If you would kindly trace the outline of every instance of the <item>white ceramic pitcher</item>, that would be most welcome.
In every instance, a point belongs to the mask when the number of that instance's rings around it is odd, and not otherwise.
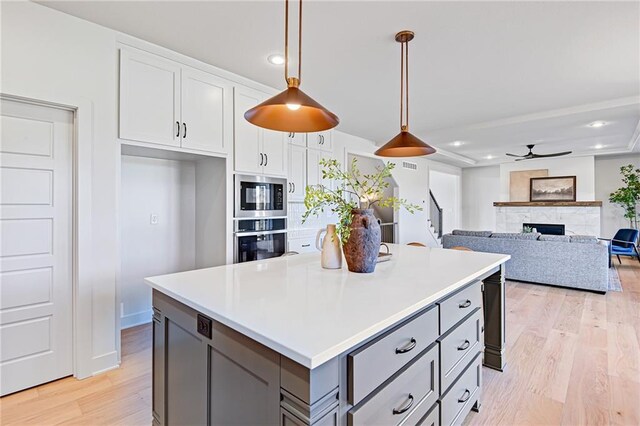
[[[321,251],[321,266],[326,269],[338,269],[342,268],[342,252],[339,238],[336,232],[336,224],[329,224],[326,229],[320,229],[317,234],[316,241],[316,248]],[[321,236],[326,233],[321,245]]]

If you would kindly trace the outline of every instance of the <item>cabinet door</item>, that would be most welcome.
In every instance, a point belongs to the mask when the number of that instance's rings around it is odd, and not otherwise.
[[[326,179],[322,179],[322,168],[319,163],[323,159],[330,159],[330,154],[316,150],[309,149],[307,152],[307,185],[316,185],[321,184],[330,189],[333,189],[333,181]]]
[[[289,146],[289,171],[288,175],[289,185],[288,192],[289,190],[288,201],[303,201],[305,196],[306,180],[306,148],[300,147],[295,145]]]
[[[291,132],[287,134],[287,139],[290,144],[299,146],[304,147],[306,147],[307,143],[307,134],[305,133],[299,133]]]
[[[249,109],[262,102],[265,96],[260,93],[237,85],[234,89],[234,167],[236,172],[262,173],[262,167],[264,163],[264,155],[262,152],[262,137],[263,133],[261,129],[247,121],[244,117],[244,113]]]
[[[181,99],[182,121],[182,147],[212,152],[224,153],[228,151],[227,143],[225,143],[232,134],[231,129],[232,124],[230,120],[232,112],[231,85],[227,81],[208,73],[185,67],[182,71]]]
[[[120,56],[120,105],[119,138],[159,144],[176,146],[180,146],[179,125],[180,120],[179,99],[180,68],[178,64],[154,55],[132,50],[122,49]]]
[[[287,143],[285,139],[285,133],[263,129],[262,128],[263,136],[262,152],[264,155],[263,173],[269,175],[283,176],[284,178],[287,174]]]
[[[322,132],[309,133],[307,136],[307,146],[313,149],[317,149],[330,152],[333,151],[332,136],[332,131],[324,131]]]

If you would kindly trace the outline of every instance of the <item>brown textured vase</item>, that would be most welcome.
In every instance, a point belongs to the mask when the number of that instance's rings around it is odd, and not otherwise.
[[[374,215],[372,209],[356,209],[352,210],[352,219],[350,235],[348,241],[343,246],[343,251],[345,256],[349,272],[368,273],[374,272],[378,256],[381,242],[381,230],[378,222]]]

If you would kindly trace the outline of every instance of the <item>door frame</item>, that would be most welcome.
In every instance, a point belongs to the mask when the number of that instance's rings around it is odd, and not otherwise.
[[[89,377],[97,372],[92,351],[92,303],[91,258],[92,236],[91,229],[92,197],[91,186],[92,176],[91,172],[93,133],[93,105],[89,99],[58,97],[54,99],[44,100],[21,96],[0,91],[0,99],[65,110],[73,113],[73,123],[71,147],[72,182],[71,189],[71,235],[72,253],[71,257],[72,301],[72,354],[73,376],[79,379]]]

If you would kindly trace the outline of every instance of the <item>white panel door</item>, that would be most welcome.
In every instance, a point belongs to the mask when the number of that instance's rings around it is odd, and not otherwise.
[[[262,150],[262,138],[263,134],[262,129],[248,122],[244,117],[244,113],[251,108],[260,103],[264,100],[264,96],[260,93],[244,87],[236,86],[234,90],[234,168],[236,172],[253,173],[261,174],[265,159]]]
[[[287,149],[288,145],[285,137],[285,133],[264,129],[262,129],[263,133],[263,142],[262,151],[265,157],[265,161],[263,165],[263,174],[287,177]]]
[[[298,146],[292,145],[289,148],[289,159],[288,176],[289,189],[288,201],[303,201],[305,196],[306,180],[306,148]]]
[[[0,396],[72,374],[72,282],[71,263],[72,243],[71,218],[73,117],[72,112],[3,99],[1,103],[0,176],[1,181],[0,206]]]
[[[181,123],[180,118],[179,102],[180,66],[176,63],[151,54],[126,49],[122,49],[120,53],[120,116],[119,137],[123,139],[175,146],[180,146]]]
[[[181,99],[181,110],[183,127],[181,135],[182,139],[182,147],[220,153],[225,153],[229,149],[225,146],[226,136],[230,135],[232,123],[229,119],[232,113],[232,87],[229,82],[211,74],[185,67],[182,70]]]

